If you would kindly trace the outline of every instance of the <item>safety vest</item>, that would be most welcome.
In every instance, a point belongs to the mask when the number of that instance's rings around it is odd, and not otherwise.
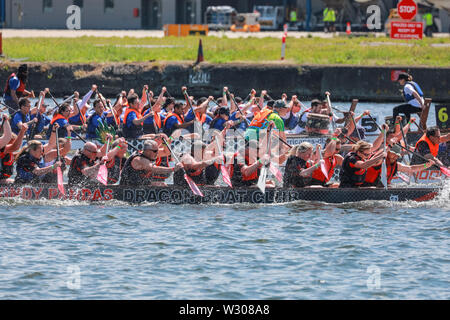
[[[426,142],[428,144],[431,154],[435,157],[437,157],[439,149],[439,144],[433,144],[429,138],[428,138],[425,133],[417,142],[415,146],[415,149],[417,149],[419,143],[422,141]]]
[[[178,124],[183,124],[184,122],[184,117],[182,114],[181,116],[175,113],[169,112],[163,122],[164,129],[163,130],[164,133],[169,136],[175,129],[174,127],[170,128],[166,128],[166,124],[167,120],[173,116],[177,118],[178,122]]]
[[[354,152],[349,152],[345,157],[343,161],[342,168],[340,175],[341,187],[355,187],[360,186],[364,183],[367,170],[365,169],[359,169],[354,166],[350,160],[356,159],[354,160],[358,161],[363,160]]]
[[[18,98],[22,97],[24,94],[25,88],[25,84],[19,79],[20,84],[16,91],[16,94]],[[8,96],[11,96],[11,89],[9,83],[10,79],[16,76],[15,72],[14,74],[13,72],[8,78],[6,81],[6,85],[4,91]]]
[[[267,108],[266,108],[255,114],[254,118],[253,119],[250,124],[250,127],[263,128],[263,126],[266,122],[267,117],[273,112],[273,111]]]
[[[421,97],[423,97],[423,92],[418,84],[412,81],[407,81],[405,85],[406,87],[406,84],[411,84],[420,96]],[[405,89],[404,87],[403,89],[403,95],[406,102],[408,102],[415,99],[415,97],[411,94],[406,94]]]
[[[67,121],[69,120],[60,114],[57,114],[57,115],[53,117],[50,123],[52,126],[54,123],[54,122],[60,119],[63,119]]]
[[[169,167],[169,156],[164,156],[166,157],[158,157],[156,160],[155,165],[158,166]],[[166,174],[162,174],[160,173],[158,174],[154,173],[151,178],[154,180],[159,181],[163,181],[167,179],[170,175],[170,173]]]
[[[324,159],[325,163],[325,167],[328,168],[328,173],[327,171],[328,179],[325,176],[322,171],[320,167],[319,167],[313,171],[312,178],[313,179],[317,180],[324,183],[328,182],[330,180],[334,173],[335,168],[337,164],[337,160],[336,155],[331,156],[333,157],[329,157]]]
[[[241,169],[243,165],[238,164],[237,161],[238,153],[234,153],[234,160],[233,164],[229,166],[229,172],[233,186],[238,186],[243,184],[246,185],[256,184],[258,180],[260,172],[260,168],[259,168],[252,173],[248,175],[244,175]],[[252,165],[248,156],[245,156],[244,159],[245,159],[245,163],[247,166]]]
[[[290,21],[292,22],[296,22],[297,20],[297,15],[296,11],[291,11],[290,14]]]
[[[14,166],[13,165],[14,161],[14,157],[12,153],[5,153],[5,146],[0,152],[0,180],[7,179],[11,177],[13,173]]]
[[[326,22],[334,22],[336,21],[336,17],[334,9],[325,8],[323,12],[323,21]]]
[[[142,135],[142,133],[143,129],[142,124],[136,125],[132,123],[130,129],[127,125],[127,118],[130,113],[135,113],[138,120],[139,119],[143,118],[140,112],[136,110],[131,108],[127,108],[124,115],[123,122],[123,134],[125,138],[130,139],[137,138]]]
[[[433,24],[433,15],[430,13],[425,13],[423,16],[423,17],[425,20],[426,26],[432,26]]]
[[[200,112],[197,112],[196,115],[196,119],[202,123],[202,124],[205,123],[206,119],[206,113],[201,114]],[[200,117],[200,113],[201,115]]]

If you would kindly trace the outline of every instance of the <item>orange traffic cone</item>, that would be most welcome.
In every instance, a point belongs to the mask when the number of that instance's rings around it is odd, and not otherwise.
[[[349,22],[347,22],[346,32],[349,36],[351,33],[351,23]]]
[[[199,40],[198,55],[197,60],[195,64],[197,64],[204,61],[203,51],[202,46],[202,41],[201,39]]]

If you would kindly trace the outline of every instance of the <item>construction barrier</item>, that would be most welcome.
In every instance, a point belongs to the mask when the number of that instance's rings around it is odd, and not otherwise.
[[[186,24],[166,24],[163,28],[164,32],[164,36],[178,36],[176,37],[183,36],[194,35],[196,36],[203,35],[207,36],[208,34],[209,28],[208,30],[208,25]]]
[[[4,55],[3,54],[2,45],[2,34],[0,31],[0,56]]]

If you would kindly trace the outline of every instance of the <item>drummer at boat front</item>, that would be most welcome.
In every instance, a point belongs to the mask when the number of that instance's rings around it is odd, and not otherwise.
[[[61,166],[61,162],[57,161],[51,165],[45,166],[43,155],[47,152],[41,142],[36,140],[30,140],[27,144],[21,151],[18,156],[16,167],[17,175],[16,173],[15,182],[17,184],[37,184],[41,183],[42,176],[48,173]]]
[[[434,126],[435,127],[429,127],[423,135],[417,142],[415,146],[415,152],[427,159],[431,159],[435,161],[438,166],[443,166],[443,163],[437,158],[439,151],[439,147],[440,143],[445,143],[450,141],[450,133],[446,135],[442,136],[438,127]],[[411,161],[411,164],[421,164],[425,163],[425,160],[413,154]]]
[[[393,115],[392,119],[396,119],[397,115],[401,113],[405,114],[407,123],[410,121],[410,117],[412,113],[416,113],[420,115],[425,106],[424,103],[423,92],[419,85],[414,81],[411,75],[407,73],[400,73],[397,79],[398,83],[403,87],[402,91],[402,95],[406,103],[398,106],[394,107],[393,111]]]
[[[370,143],[360,140],[353,147],[353,151],[348,153],[344,158],[340,175],[340,188],[351,188],[360,187],[364,184],[365,180],[366,173],[368,168],[379,163],[382,159],[386,157],[386,152],[382,152],[378,155],[374,157],[370,158],[372,155],[372,146]]]
[[[159,148],[158,143],[153,140],[145,140],[142,153],[135,152],[126,161],[122,170],[120,178],[120,185],[130,185],[134,186],[139,185],[153,185],[152,174],[169,174],[177,171],[184,167],[181,162],[176,164],[175,167],[167,167],[157,166],[155,162],[158,156]]]

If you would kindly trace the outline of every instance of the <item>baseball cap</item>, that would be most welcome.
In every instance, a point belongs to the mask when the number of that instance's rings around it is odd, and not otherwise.
[[[274,104],[274,108],[287,108],[287,107],[286,103],[283,100],[279,99],[281,100],[276,100]]]

